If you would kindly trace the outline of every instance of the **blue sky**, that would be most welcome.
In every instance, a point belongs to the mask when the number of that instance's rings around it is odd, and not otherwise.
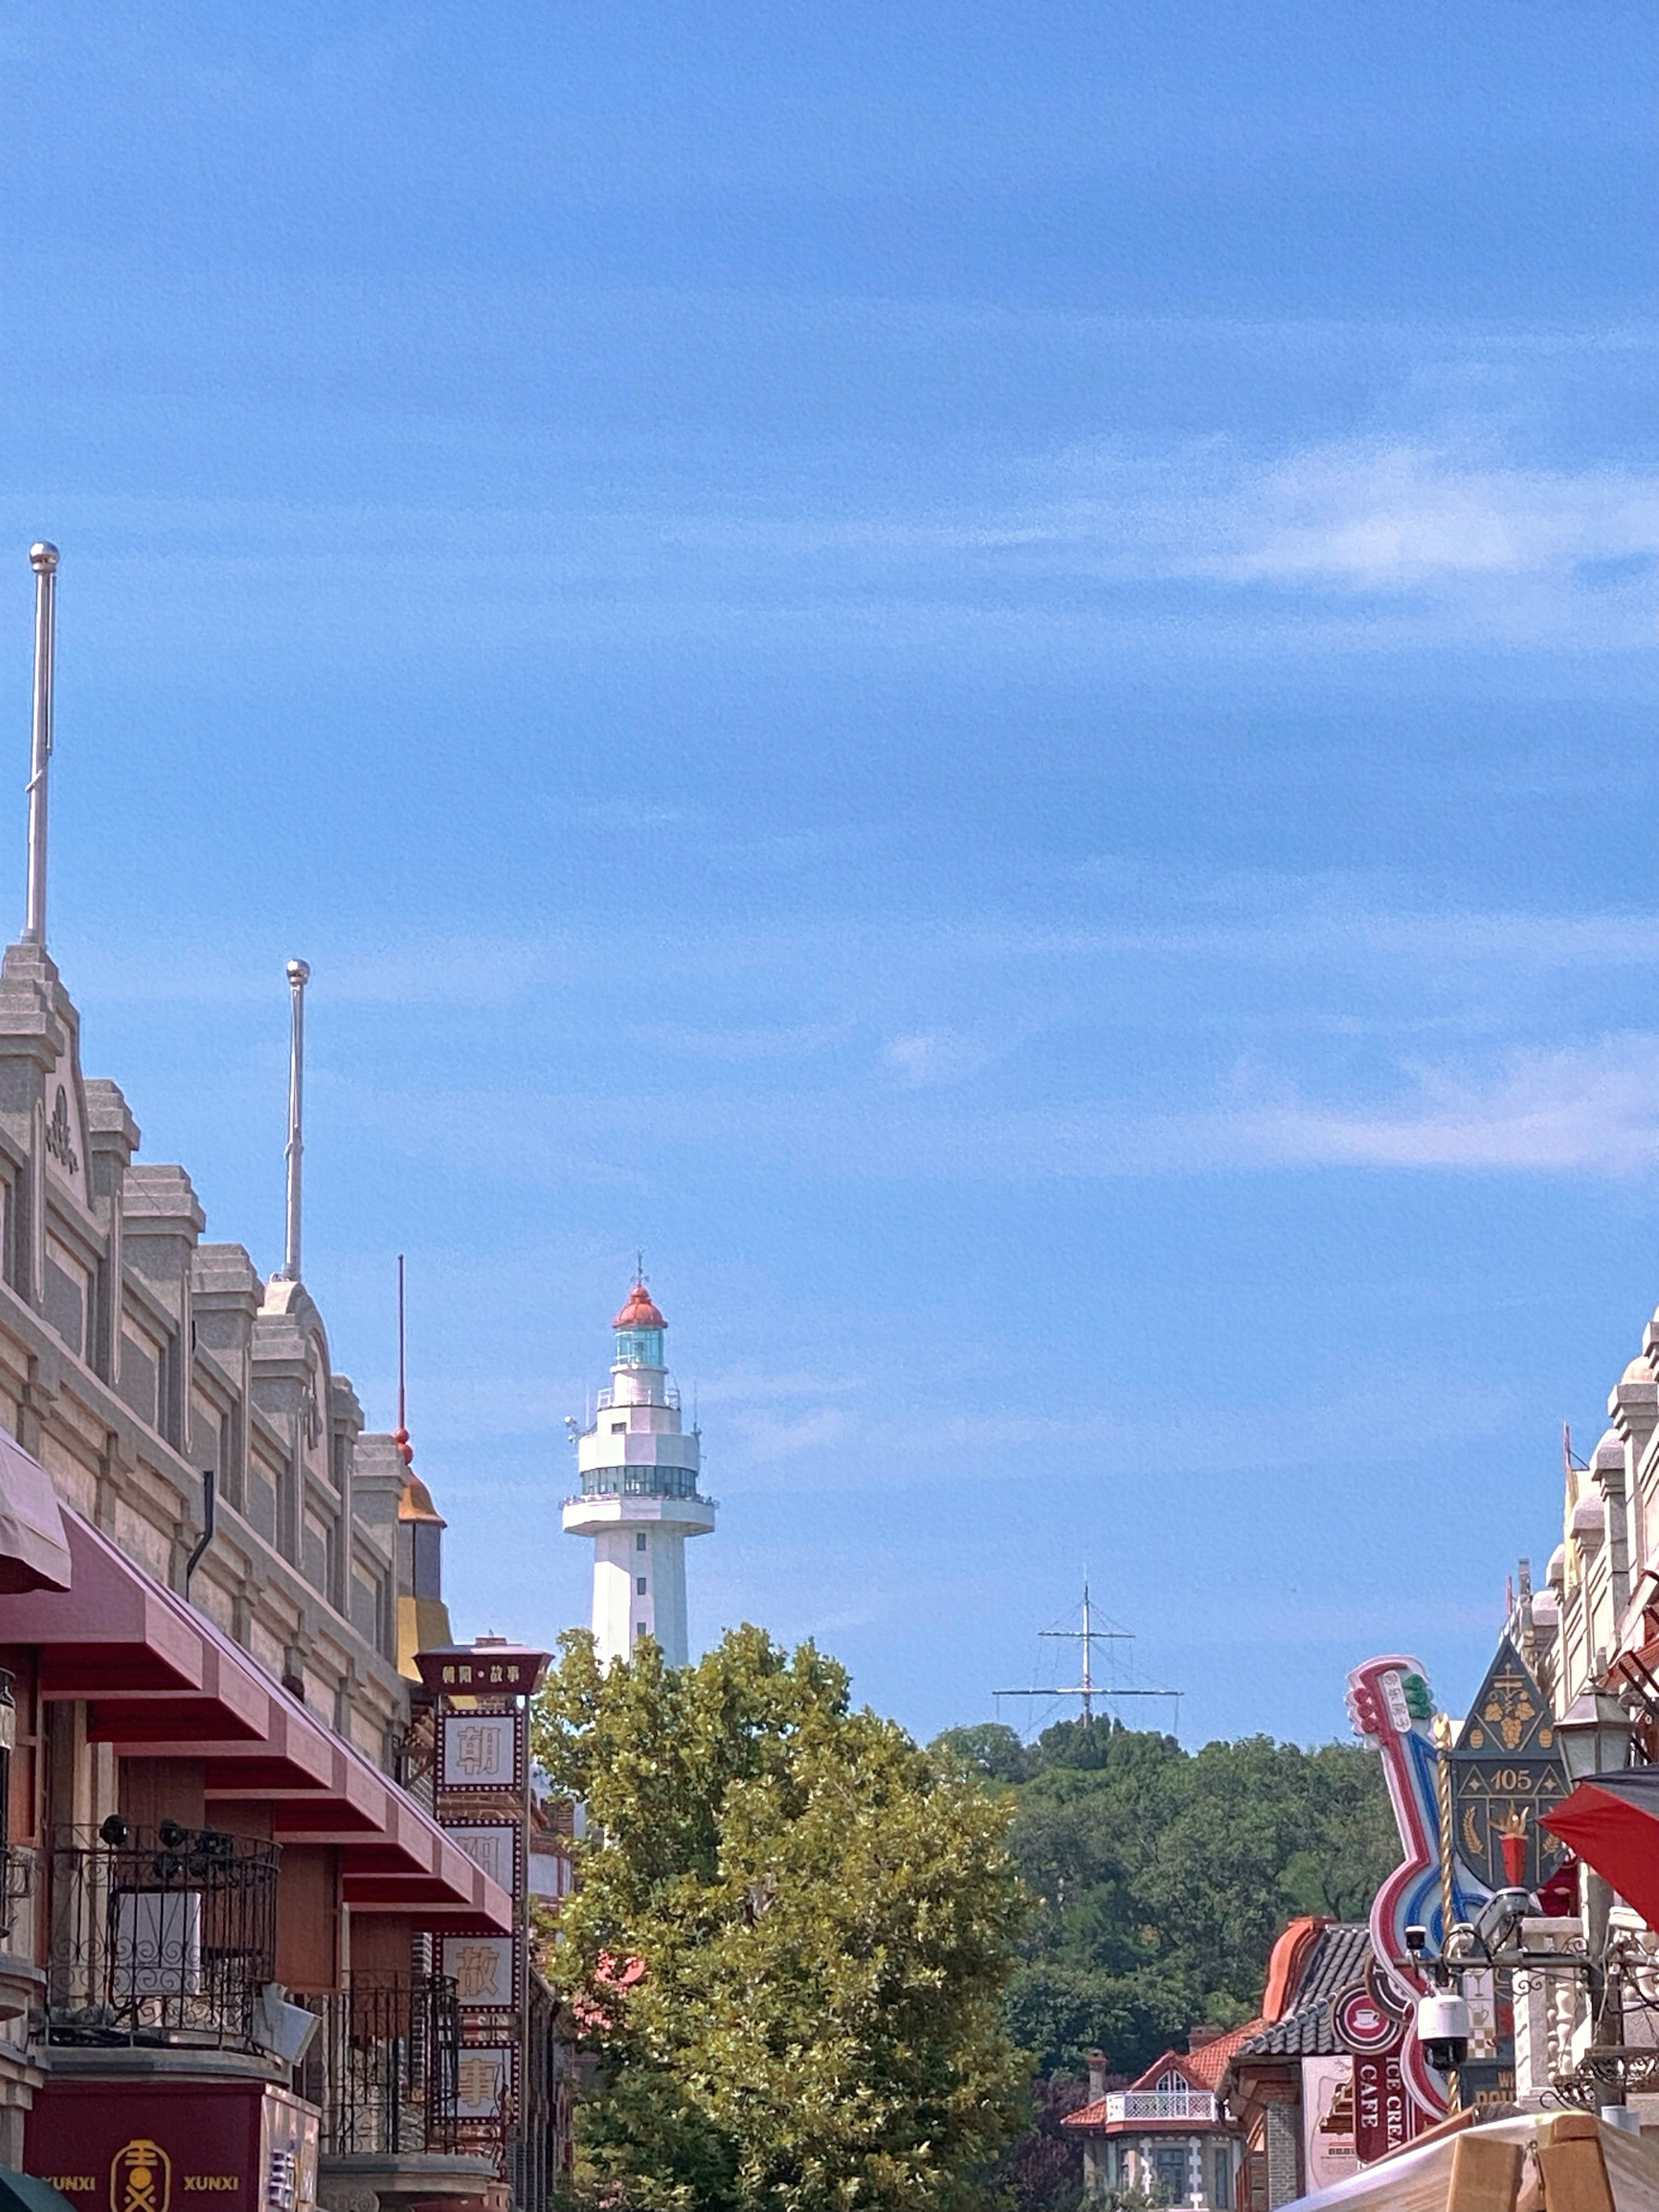
[[[457,1626],[545,1636],[586,1614],[585,1547],[558,1534],[566,1415],[595,1384],[638,1243],[702,1411],[720,1531],[690,1552],[694,1632],[747,1617],[841,1653],[863,1694],[920,1731],[991,1715],[996,1686],[1030,1680],[1082,1577],[1136,1636],[1138,1679],[1183,1686],[1182,1734],[1338,1732],[1344,1670],[1379,1649],[1415,1649],[1454,1708],[1479,1680],[1513,1559],[1557,1540],[1560,1421],[1585,1443],[1659,1294],[1659,943],[1651,838],[1659,516],[1651,10],[1642,5],[975,5],[246,6],[92,1],[68,16],[12,13],[1,46],[0,375],[0,713],[16,771],[0,885],[20,914],[32,537],[63,547],[52,942],[83,1013],[87,1068],[124,1084],[153,1158],[188,1163],[218,1234],[279,1261],[287,955],[313,961],[306,1272],[373,1422],[392,1421],[393,1254],[409,1252],[417,1463],[448,1513]]]

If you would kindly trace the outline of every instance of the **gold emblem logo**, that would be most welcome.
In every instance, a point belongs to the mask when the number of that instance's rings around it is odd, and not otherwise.
[[[119,2151],[112,2161],[110,2173],[110,2212],[168,2212],[171,2185],[171,2160],[160,2145],[148,2138],[133,2138]]]
[[[1487,1699],[1481,1709],[1481,1719],[1496,1731],[1504,1749],[1513,1752],[1523,1743],[1538,1711],[1529,1692],[1529,1686],[1517,1667],[1494,1671],[1487,1686]]]

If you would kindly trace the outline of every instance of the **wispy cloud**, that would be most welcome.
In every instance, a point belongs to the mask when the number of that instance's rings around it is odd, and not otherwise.
[[[919,620],[922,596],[987,628],[1004,628],[1019,616],[1066,621],[1055,594],[1087,588],[1096,623],[1122,621],[1137,590],[1188,586],[1209,595],[1188,605],[1188,622],[1256,621],[1276,633],[1291,619],[1347,642],[1405,643],[1444,629],[1547,643],[1631,647],[1659,638],[1659,471],[1623,465],[1547,466],[1510,458],[1494,439],[1434,437],[1332,440],[1263,456],[1217,437],[1159,450],[1110,440],[1083,441],[1013,467],[972,503],[914,512],[687,517],[668,527],[671,539],[705,555],[768,553],[798,572],[815,567],[826,603],[862,570],[879,569],[886,583],[886,619]],[[976,604],[975,596],[994,581],[996,602]]]
[[[908,1087],[919,1089],[951,1082],[980,1071],[994,1055],[987,1046],[952,1031],[933,1030],[893,1038],[883,1047],[882,1058]]]
[[[1599,587],[1625,576],[1644,580],[1659,552],[1659,473],[1597,468],[1577,473],[1502,466],[1419,445],[1358,443],[1314,447],[1244,480],[1233,499],[1233,533],[1241,543],[1216,562],[1216,573],[1234,581],[1303,581],[1393,591],[1433,588],[1467,578],[1586,577]]]
[[[1265,1163],[1628,1174],[1653,1166],[1659,1148],[1659,1036],[1641,1034],[1608,1038],[1586,1048],[1511,1050],[1491,1069],[1419,1066],[1410,1071],[1414,1096],[1395,1109],[1335,1109],[1296,1101],[1210,1124],[1222,1148],[1246,1164],[1254,1153]]]
[[[415,942],[318,959],[319,991],[412,1008],[392,1091],[386,1066],[355,1062],[341,1030],[323,1030],[314,1074],[331,1119],[373,1130],[391,1150],[525,1187],[598,1183],[645,1191],[701,1156],[741,1150],[754,1167],[835,1183],[1090,1181],[1284,1167],[1628,1176],[1653,1164],[1659,1129],[1659,1036],[1617,1027],[1632,972],[1659,967],[1659,922],[1638,915],[1450,909],[1366,880],[1222,873],[1166,886],[1163,914],[1103,868],[1097,921],[733,925],[663,949],[664,1000],[703,1017],[618,1031],[612,1063],[591,1074],[556,1065],[508,1083],[455,1082],[451,1006],[520,999],[533,1022],[571,972],[602,979],[610,954],[597,937],[475,948]],[[211,951],[177,956],[171,991],[248,999],[248,977]],[[82,1005],[152,987],[118,957],[94,970]],[[1242,987],[1239,969],[1282,969],[1268,993]],[[635,1108],[649,1099],[650,1144],[640,1146]],[[616,1081],[623,1080],[634,1107],[618,1120]]]
[[[1408,1062],[1377,1072],[1360,1098],[1321,1099],[1310,1084],[1247,1069],[1214,1106],[1175,1113],[1147,1113],[1132,1107],[1042,1106],[934,1119],[912,1148],[934,1174],[1006,1180],[1088,1180],[1289,1168],[1536,1173],[1623,1177],[1651,1168],[1659,1153],[1659,1036],[1611,1036],[1587,1046],[1557,1049],[1512,1048],[1486,1061]]]
[[[1128,1407],[1109,1412],[1069,1410],[1063,1416],[976,1401],[965,1413],[959,1393],[940,1402],[917,1393],[910,1375],[877,1392],[884,1409],[820,1407],[776,1419],[758,1402],[750,1415],[731,1408],[723,1414],[718,1449],[719,1481],[749,1491],[1047,1478],[1060,1450],[1070,1463],[1081,1451],[1101,1476],[1220,1478],[1247,1469],[1291,1472],[1326,1463],[1338,1436],[1346,1458],[1383,1461],[1408,1449],[1491,1434],[1512,1411],[1502,1390],[1471,1401],[1464,1375],[1419,1366],[1392,1372],[1385,1363],[1356,1384],[1345,1377],[1335,1388],[1304,1390],[1293,1403],[1248,1407],[1194,1393],[1177,1406]]]
[[[132,546],[108,555],[104,646],[141,654],[154,635],[196,637],[214,594],[177,602],[147,549],[169,527],[261,587],[235,595],[241,621],[256,604],[266,643],[303,634],[311,651],[418,643],[428,655],[479,641],[544,649],[549,642],[837,635],[899,647],[970,637],[999,647],[1170,643],[1169,594],[1180,593],[1182,644],[1282,645],[1288,631],[1329,645],[1407,646],[1448,637],[1615,650],[1651,643],[1659,632],[1659,469],[1607,461],[1564,463],[1520,450],[1502,416],[1474,420],[1450,399],[1437,411],[1395,394],[1395,405],[1420,418],[1409,431],[1249,447],[1233,438],[1073,438],[1046,449],[993,452],[950,478],[896,470],[866,452],[853,491],[835,453],[799,454],[779,484],[772,455],[749,476],[687,477],[661,463],[597,482],[525,462],[523,496],[484,514],[381,501],[372,509],[146,500],[116,509]],[[846,836],[803,825],[762,838],[706,841],[707,865],[783,877],[844,856]],[[490,533],[497,588],[486,610],[455,611],[445,549],[463,519]],[[698,825],[697,811],[649,798],[579,801],[572,811],[589,826],[670,831]],[[314,597],[335,575],[317,546],[369,548],[382,591]],[[245,533],[258,540],[257,555],[232,550]]]
[[[1104,583],[1207,583],[1225,592],[1273,593],[1292,602],[1364,596],[1392,603],[1393,624],[1377,630],[1379,643],[1403,635],[1398,623],[1414,609],[1496,636],[1606,645],[1650,643],[1659,633],[1659,471],[1600,465],[1573,469],[1525,465],[1476,442],[1360,439],[1322,443],[1261,459],[1216,440],[1155,455],[1105,442],[1072,447],[1033,468],[1031,500],[981,540],[1043,567],[1068,566]],[[1345,637],[1357,637],[1348,614],[1327,610]]]

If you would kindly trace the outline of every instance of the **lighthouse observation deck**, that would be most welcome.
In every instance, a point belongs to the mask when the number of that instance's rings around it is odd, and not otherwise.
[[[614,1495],[694,1500],[712,1505],[717,1501],[700,1497],[697,1487],[698,1469],[663,1464],[631,1464],[582,1469],[580,1498]],[[578,1502],[574,1496],[564,1502]]]

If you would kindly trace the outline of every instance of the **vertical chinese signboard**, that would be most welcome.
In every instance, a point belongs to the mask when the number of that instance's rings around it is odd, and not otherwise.
[[[437,1941],[437,1970],[455,1981],[461,2024],[457,2110],[463,2143],[504,2156],[508,2143],[523,2133],[532,2103],[525,2074],[529,1994],[528,1835],[530,1797],[527,1702],[549,1656],[484,1637],[474,1644],[417,1656],[423,1682],[437,1694],[435,1795],[437,1817],[455,1842],[513,1899],[513,1933],[443,1934]]]
[[[523,1709],[508,1712],[446,1712],[439,1717],[437,1784],[439,1793],[523,1794],[526,1777],[527,1719]]]

